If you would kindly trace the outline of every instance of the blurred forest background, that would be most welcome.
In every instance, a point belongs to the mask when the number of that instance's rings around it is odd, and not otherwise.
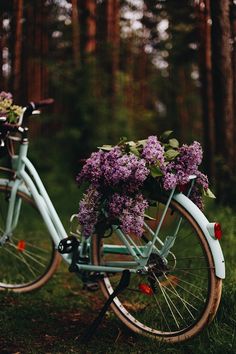
[[[56,174],[64,166],[74,173],[78,171],[80,159],[85,157],[98,146],[105,143],[116,143],[122,135],[131,139],[144,138],[151,134],[159,134],[165,130],[173,130],[181,142],[189,143],[197,139],[203,144],[205,157],[204,168],[217,190],[217,197],[219,201],[232,204],[236,198],[236,179],[235,175],[236,157],[235,128],[236,97],[236,1],[229,0],[36,0],[0,0],[0,90],[12,92],[16,103],[23,104],[49,97],[54,97],[55,105],[44,113],[43,119],[32,119],[31,127],[32,137],[40,143],[40,148],[44,150],[43,160],[47,160],[45,149],[50,157],[47,166],[57,165]]]

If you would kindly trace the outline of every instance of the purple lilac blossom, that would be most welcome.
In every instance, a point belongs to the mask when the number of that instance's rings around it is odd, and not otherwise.
[[[103,151],[99,151],[91,154],[90,158],[87,159],[85,164],[82,169],[82,170],[78,176],[77,175],[77,180],[78,184],[80,184],[85,181],[89,181],[92,185],[98,186],[100,181],[102,177],[102,170],[101,168],[103,163],[104,153]]]
[[[176,175],[172,174],[174,173],[166,172],[168,173],[164,174],[163,179],[163,186],[165,190],[169,190],[174,188],[177,184],[177,179]]]
[[[145,209],[148,207],[148,203],[146,199],[144,199],[143,195],[139,193],[133,198],[126,195],[123,195],[116,193],[112,197],[108,206],[109,212],[111,217],[115,218],[119,218],[121,224],[120,227],[124,233],[133,233],[138,236],[141,236],[143,232],[144,216]]]
[[[203,188],[203,189],[207,190],[209,188],[209,184],[208,177],[204,174],[199,171],[196,171],[195,175],[197,176],[197,184],[201,185]]]
[[[164,149],[160,142],[158,140],[156,136],[149,136],[145,145],[143,149],[142,156],[145,160],[151,164],[154,164],[159,163],[161,167],[162,166],[164,165]]]
[[[10,100],[12,100],[12,94],[8,92],[3,91],[1,92],[0,93],[0,99],[1,101],[5,99]]]
[[[188,183],[190,175],[197,175],[199,172],[198,167],[202,160],[202,154],[203,156],[202,149],[200,143],[196,142],[188,146],[184,145],[178,149],[180,153],[174,161],[169,162],[167,166],[163,170],[163,186],[165,190],[170,189],[178,185],[184,185]],[[173,174],[176,178],[176,182],[174,186],[174,179]]]
[[[122,155],[121,151],[117,146],[108,153],[106,155],[104,159],[104,163],[102,167],[104,178],[105,184],[112,186],[116,186],[122,182],[127,182],[131,187],[131,185],[137,189],[144,181],[149,173],[149,170],[146,168],[144,160],[139,158],[132,154],[126,154]],[[117,150],[119,152],[117,155]]]
[[[191,192],[190,199],[197,205],[200,210],[203,210],[204,208],[204,206],[201,195],[199,192],[199,188],[196,186],[194,186]]]
[[[207,176],[201,173],[198,169],[198,167],[202,161],[203,152],[200,143],[194,141],[194,143],[189,146],[185,145],[179,148],[179,155],[175,160],[168,163],[168,165],[163,168],[163,187],[165,190],[169,190],[179,185],[186,185],[189,181],[189,175],[196,175],[196,183],[191,193],[190,198],[200,209],[203,209],[203,205],[200,188],[207,189],[208,187],[208,180]]]
[[[87,237],[91,236],[95,229],[95,226],[97,222],[99,213],[99,204],[101,196],[99,192],[92,186],[90,186],[86,192],[86,193],[83,198],[80,202],[79,206],[78,219],[82,227],[82,231],[84,236]]]

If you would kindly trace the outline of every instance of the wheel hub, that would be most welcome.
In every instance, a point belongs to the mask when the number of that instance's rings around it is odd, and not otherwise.
[[[148,266],[148,273],[151,275],[155,274],[156,277],[160,277],[164,275],[163,274],[169,270],[169,269],[166,263],[162,257],[157,254],[152,253],[148,261],[147,268]]]

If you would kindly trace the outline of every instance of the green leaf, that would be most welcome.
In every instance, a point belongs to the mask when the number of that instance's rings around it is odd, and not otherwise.
[[[164,153],[166,159],[171,160],[175,159],[179,154],[179,152],[173,149],[170,149],[166,151],[165,154]]]
[[[122,145],[127,142],[128,138],[127,140],[127,137],[121,137],[119,142],[118,145]]]
[[[9,111],[8,115],[8,119],[9,123],[16,123],[17,122],[17,118],[14,112],[15,111],[10,110],[12,111]]]
[[[97,148],[105,151],[109,151],[114,147],[112,145],[104,145],[100,147]]]
[[[140,154],[136,146],[130,146],[130,152],[131,152],[138,157],[140,156]]]
[[[169,139],[169,143],[170,147],[174,148],[178,148],[179,147],[179,143],[177,139],[173,138],[171,139]]]
[[[146,144],[147,140],[148,139],[145,139],[137,141],[137,146],[144,146]]]
[[[136,146],[136,143],[133,141],[129,141],[126,143],[130,146]]]
[[[173,132],[172,130],[168,130],[168,131],[163,132],[160,137],[160,140],[165,142]]]
[[[161,177],[163,174],[161,171],[159,166],[150,166],[150,168],[151,176],[155,178],[156,177]]]
[[[208,188],[209,189],[204,189],[204,196],[208,196],[207,197],[215,199],[216,197],[210,189]]]

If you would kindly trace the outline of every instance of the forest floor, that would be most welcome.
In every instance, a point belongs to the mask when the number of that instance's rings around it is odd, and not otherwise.
[[[196,338],[186,343],[177,345],[165,345],[152,340],[135,335],[127,330],[116,318],[110,310],[93,338],[86,344],[82,343],[83,336],[97,314],[103,303],[101,294],[88,293],[81,289],[81,284],[70,274],[65,272],[61,268],[51,281],[42,289],[34,293],[21,295],[1,293],[0,298],[1,305],[0,312],[0,326],[1,330],[0,341],[0,354],[14,354],[79,353],[99,353],[103,354],[114,353],[186,353],[190,354],[207,353],[223,353],[234,354],[236,349],[235,334],[235,324],[232,320],[232,315],[235,308],[234,304],[225,303],[230,299],[235,300],[236,291],[224,294],[220,309],[214,322]]]

